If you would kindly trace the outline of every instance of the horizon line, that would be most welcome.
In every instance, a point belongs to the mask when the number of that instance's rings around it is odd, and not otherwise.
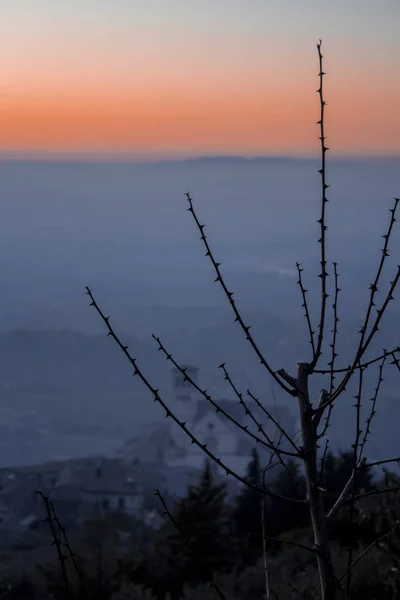
[[[304,162],[321,160],[320,154],[273,154],[205,153],[149,153],[90,151],[85,152],[79,151],[14,151],[0,150],[0,162],[89,162],[94,163],[115,162],[141,164],[169,164],[188,162],[234,160],[246,162],[261,160],[274,160]],[[352,162],[400,161],[400,154],[382,154],[333,153],[329,158],[329,162],[347,161]]]

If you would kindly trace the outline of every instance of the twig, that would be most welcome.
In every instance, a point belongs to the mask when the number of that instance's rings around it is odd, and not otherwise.
[[[395,486],[386,488],[377,488],[364,492],[361,493],[354,496],[354,500],[359,500],[375,495],[390,493],[400,492],[400,484],[399,486]],[[342,504],[346,504],[350,501],[350,497],[346,499],[345,498]]]
[[[354,499],[356,491],[356,486],[358,471],[359,458],[358,454],[360,437],[362,432],[360,427],[361,405],[363,386],[363,378],[364,370],[359,368],[359,379],[358,392],[355,397],[356,399],[356,429],[355,438],[353,446],[353,476],[351,484],[352,492],[351,490],[349,525],[351,537],[350,545],[348,551],[348,570],[346,584],[346,592],[348,596],[350,596],[351,586],[351,578],[352,572],[350,568],[353,558],[354,545],[353,538],[353,528],[355,513],[355,501]]]
[[[395,457],[395,458],[380,460],[372,462],[366,463],[365,464],[365,468],[370,468],[376,466],[381,466],[385,464],[394,463],[400,464],[400,457]]]
[[[304,315],[306,319],[308,328],[309,336],[309,341],[312,347],[312,351],[313,359],[315,359],[316,355],[316,351],[314,339],[314,332],[311,321],[306,294],[309,291],[304,287],[302,277],[302,273],[304,270],[301,266],[299,262],[296,262],[296,266],[298,273],[298,279],[297,283],[299,286],[301,291],[303,303],[302,306],[305,312]]]
[[[267,536],[265,537],[266,541],[268,541],[280,543],[300,548],[314,554],[316,553],[316,549],[313,547],[290,540],[283,538],[279,538]],[[261,537],[263,536],[253,533],[255,534],[251,534],[251,537]]]
[[[396,364],[399,370],[400,370],[399,360],[395,358],[395,353],[400,351],[400,346],[398,346],[392,350],[386,351],[380,355],[368,361],[359,364],[354,367],[356,371],[360,368],[366,369],[371,365],[381,360],[386,357],[392,356],[394,360],[391,364]],[[333,369],[324,369],[314,370],[314,373],[319,374],[330,374],[333,372],[334,374],[341,373],[347,373],[352,367],[350,364],[348,367],[340,368],[332,370]]]
[[[333,322],[331,352],[331,360],[329,364],[331,369],[330,378],[330,386],[329,393],[332,394],[334,387],[334,369],[335,361],[337,356],[336,349],[338,330],[338,324],[339,320],[338,315],[338,297],[341,290],[338,285],[338,280],[337,263],[335,262],[333,263],[334,273],[334,286],[335,288],[333,306],[332,304],[333,312]],[[328,418],[330,416],[328,411]]]
[[[329,445],[329,441],[327,438],[325,441],[325,445],[322,457],[321,458],[321,463],[319,475],[319,480],[321,485],[322,485],[323,475],[325,463],[325,461]]]
[[[390,531],[385,534],[374,540],[367,548],[363,550],[355,560],[351,563],[343,574],[339,577],[339,581],[342,581],[354,568],[359,561],[375,546],[392,534],[392,531]]]
[[[369,415],[366,421],[366,427],[362,441],[360,445],[359,456],[358,454],[359,461],[362,457],[363,453],[368,437],[371,432],[371,426],[372,420],[376,413],[376,405],[381,385],[384,380],[382,376],[384,367],[386,360],[386,355],[382,360],[379,366],[379,372],[377,384],[374,393],[373,397],[371,399],[371,410]]]

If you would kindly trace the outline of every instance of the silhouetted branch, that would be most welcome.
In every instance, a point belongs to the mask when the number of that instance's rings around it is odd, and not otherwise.
[[[400,277],[400,265],[398,265],[397,272],[394,278],[390,284],[390,288],[380,309],[376,309],[377,315],[370,332],[367,337],[367,331],[372,310],[375,306],[375,296],[386,259],[389,255],[388,248],[389,242],[396,220],[395,216],[400,198],[394,198],[394,206],[390,210],[391,216],[387,233],[383,236],[385,240],[384,246],[382,250],[380,261],[374,281],[370,287],[370,295],[364,322],[359,333],[361,334],[358,347],[352,364],[341,382],[332,397],[332,401],[336,399],[344,389],[352,376],[375,335],[379,329],[379,325],[389,303],[393,298],[393,294]]]
[[[351,573],[354,568],[358,563],[372,548],[376,546],[389,536],[393,534],[393,531],[389,531],[373,541],[368,547],[363,550],[355,560],[351,563],[343,574],[339,577],[339,581],[342,581],[350,573]]]
[[[370,468],[376,466],[380,466],[392,463],[395,463],[400,464],[400,457],[395,457],[395,458],[380,460],[372,462],[365,463],[365,468]]]
[[[52,543],[56,548],[59,563],[61,570],[64,588],[68,596],[71,596],[71,588],[66,564],[68,557],[64,553],[62,548],[63,544],[56,529],[52,504],[48,496],[42,492],[36,492],[39,494],[43,501],[47,516],[45,520],[49,525],[52,537]]]
[[[266,535],[265,540],[268,541],[280,543],[284,545],[289,545],[291,546],[300,548],[307,551],[315,554],[317,550],[313,547],[286,539],[282,537],[283,538],[279,538],[267,536]],[[252,532],[251,537],[263,537],[260,535]]]
[[[314,339],[314,332],[311,321],[306,294],[309,291],[304,287],[302,277],[302,273],[304,270],[301,266],[297,261],[296,266],[298,274],[298,279],[297,283],[299,286],[301,291],[302,297],[303,302],[302,307],[305,311],[304,315],[306,319],[309,333],[309,341],[311,345],[312,349],[313,360],[315,360],[316,355],[316,351]]]
[[[327,438],[325,441],[325,445],[323,453],[321,459],[321,464],[319,474],[319,479],[322,486],[323,475],[324,471],[325,461],[329,445],[329,441]]]
[[[326,315],[326,304],[328,296],[327,289],[327,280],[328,274],[326,268],[326,232],[327,228],[326,221],[326,205],[328,201],[326,195],[326,191],[329,186],[326,182],[326,153],[329,149],[325,144],[324,120],[326,103],[323,94],[323,78],[325,74],[323,70],[323,56],[321,52],[322,40],[317,45],[319,60],[319,88],[317,91],[320,101],[320,118],[317,123],[320,128],[321,162],[321,168],[319,172],[321,176],[321,215],[318,221],[320,225],[320,237],[318,241],[320,244],[320,258],[321,272],[319,276],[321,279],[321,303],[317,342],[314,359],[311,364],[311,369],[313,371],[322,353],[322,348]]]
[[[374,394],[371,400],[372,405],[370,413],[366,421],[366,427],[362,441],[359,448],[358,458],[361,459],[368,437],[371,432],[371,426],[372,420],[376,413],[376,404],[378,397],[381,385],[384,380],[382,375],[387,356],[384,356],[379,367],[379,372],[377,384],[375,388]]]
[[[334,286],[335,288],[333,306],[332,304],[333,312],[333,326],[332,333],[331,354],[331,360],[329,364],[331,369],[330,376],[330,386],[329,393],[332,394],[334,387],[335,372],[334,369],[335,361],[337,356],[336,349],[338,330],[338,324],[339,320],[338,315],[338,295],[341,290],[338,285],[338,280],[337,263],[335,262],[333,263],[334,271]],[[327,419],[329,420],[330,416],[329,411]]]
[[[246,326],[233,298],[233,292],[229,291],[222,276],[220,268],[221,263],[216,262],[204,232],[205,225],[201,225],[193,206],[193,201],[189,193],[185,193],[189,204],[188,210],[192,215],[194,220],[200,232],[202,240],[206,249],[206,256],[209,257],[217,276],[214,282],[219,282],[232,308],[235,315],[235,322],[239,323],[246,337],[256,354],[260,362],[279,385],[283,389],[290,395],[294,395],[294,391],[285,385],[282,380],[278,377],[279,372],[276,372],[272,369],[255,342],[250,331],[250,326]]]
[[[385,351],[380,355],[368,361],[359,364],[354,367],[356,371],[360,368],[366,369],[371,365],[381,360],[386,357],[393,356],[393,362],[389,364],[396,364],[399,370],[400,370],[399,360],[394,357],[395,353],[400,351],[400,346],[388,351]],[[352,367],[350,364],[348,367],[340,368],[332,370],[330,369],[323,369],[315,370],[314,373],[319,374],[330,374],[333,372],[334,374],[341,373],[347,373]]]
[[[354,500],[360,500],[368,497],[371,496],[389,493],[393,493],[400,492],[400,484],[399,486],[395,486],[386,488],[377,488],[364,492],[358,494],[354,496]],[[346,498],[343,502],[342,505],[347,504],[350,500],[350,498]]]
[[[63,583],[67,595],[71,597],[72,591],[67,568],[67,560],[71,561],[78,576],[82,592],[86,598],[87,593],[81,568],[76,559],[76,554],[72,551],[66,531],[59,519],[55,510],[54,505],[49,496],[41,491],[36,492],[42,498],[47,516],[45,520],[49,525],[53,541],[52,543],[56,548],[62,575]],[[64,555],[63,548],[67,549],[67,554]]]

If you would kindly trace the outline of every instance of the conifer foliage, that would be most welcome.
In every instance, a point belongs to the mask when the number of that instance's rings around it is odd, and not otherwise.
[[[186,580],[194,584],[210,581],[214,573],[226,569],[229,565],[229,548],[230,544],[229,525],[229,513],[226,484],[218,481],[212,471],[209,461],[206,461],[200,480],[196,485],[190,485],[186,497],[178,501],[173,516],[176,526],[170,524],[171,532],[169,538],[170,549],[173,554],[184,552],[186,557],[186,562],[184,570]]]

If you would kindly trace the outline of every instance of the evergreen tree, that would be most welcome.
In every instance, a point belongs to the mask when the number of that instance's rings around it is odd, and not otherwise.
[[[193,586],[211,581],[215,573],[231,569],[234,558],[231,550],[229,526],[229,511],[226,502],[226,484],[218,481],[213,474],[208,461],[206,461],[203,471],[197,484],[189,486],[185,497],[177,501],[171,512],[171,516],[166,515],[165,525],[156,535],[139,569],[136,569],[134,582],[150,587],[158,598],[164,597],[168,592],[172,599],[181,597],[184,585]]]
[[[240,556],[240,561],[246,565],[255,563],[260,556],[262,551],[261,528],[261,503],[262,499],[260,493],[247,486],[243,485],[235,500],[232,515],[232,530],[235,536]],[[252,484],[260,487],[262,484],[262,472],[259,455],[255,447],[252,451],[252,458],[248,465],[245,480]]]
[[[230,566],[229,555],[229,514],[226,502],[226,484],[218,482],[212,472],[209,461],[207,460],[198,484],[189,486],[187,496],[178,502],[173,516],[181,534],[176,529],[172,532],[171,545],[177,551],[182,550],[187,554],[186,574],[186,583],[201,583],[212,579],[213,573],[222,570]],[[182,543],[182,536],[187,543]]]
[[[309,524],[309,513],[305,504],[297,504],[291,503],[275,498],[268,499],[268,507],[266,513],[266,531],[268,536],[275,537],[298,528],[302,528]],[[299,464],[295,461],[290,459],[285,461],[285,467],[280,467],[270,487],[277,494],[289,498],[300,500],[304,499],[303,492],[305,485],[304,477],[300,472]]]

